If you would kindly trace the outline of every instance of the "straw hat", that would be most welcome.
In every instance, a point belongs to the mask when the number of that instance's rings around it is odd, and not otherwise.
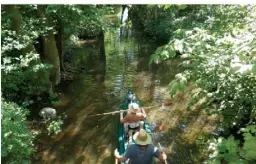
[[[130,111],[135,113],[139,108],[139,105],[136,103],[133,103],[129,104],[129,109]]]
[[[133,137],[134,141],[139,145],[147,145],[151,143],[152,141],[151,137],[144,129],[140,129],[140,131],[135,133]]]

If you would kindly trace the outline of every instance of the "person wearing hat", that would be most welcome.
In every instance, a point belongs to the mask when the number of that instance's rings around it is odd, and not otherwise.
[[[131,145],[132,141],[132,137],[133,133],[137,132],[139,129],[143,128],[144,122],[147,116],[143,108],[139,108],[139,105],[136,103],[130,103],[129,106],[129,108],[126,116],[123,119],[123,111],[120,112],[120,122],[123,123],[124,123],[126,134],[128,131],[129,139],[129,145]]]
[[[114,154],[116,158],[117,158],[119,162],[124,162],[128,160],[129,158],[129,164],[152,164],[153,162],[153,157],[157,158],[158,159],[162,162],[164,163],[165,162],[167,157],[166,156],[164,152],[160,153],[160,151],[152,144],[152,140],[150,135],[143,129],[140,129],[140,131],[135,133],[133,137],[134,140],[136,144],[134,144],[128,147],[126,151],[124,156],[120,156],[118,151],[115,148]]]

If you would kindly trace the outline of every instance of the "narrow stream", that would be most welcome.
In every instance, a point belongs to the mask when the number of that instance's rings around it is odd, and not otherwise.
[[[157,66],[149,65],[149,57],[157,46],[142,38],[137,34],[130,31],[126,37],[122,37],[120,29],[105,34],[103,49],[96,44],[85,43],[81,43],[80,46],[73,49],[72,54],[71,65],[84,69],[84,71],[75,76],[74,81],[68,83],[62,84],[60,103],[55,107],[59,113],[65,112],[67,116],[64,127],[62,132],[56,136],[45,136],[41,138],[42,142],[42,147],[40,153],[40,157],[36,163],[57,163],[78,164],[82,163],[87,164],[114,164],[114,159],[113,152],[117,145],[117,122],[120,115],[111,115],[86,118],[88,115],[119,110],[122,100],[128,89],[133,90],[138,98],[145,107],[150,107],[147,111],[150,123],[159,125],[153,136],[155,144],[160,142],[164,148],[169,153],[168,161],[177,164],[193,163],[194,155],[191,155],[192,151],[196,151],[194,144],[183,143],[179,135],[184,132],[187,125],[183,124],[184,120],[178,111],[174,117],[174,108],[169,106],[163,109],[158,106],[171,100],[168,91],[168,85],[177,73],[181,72],[182,68],[178,66],[180,60],[167,61]],[[173,125],[172,131],[165,130],[164,125],[169,123]],[[160,122],[161,119],[169,120],[171,122]],[[192,121],[196,117],[190,116]]]

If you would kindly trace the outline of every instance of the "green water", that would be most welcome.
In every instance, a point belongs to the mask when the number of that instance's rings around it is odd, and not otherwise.
[[[89,164],[114,164],[114,159],[113,152],[117,145],[117,122],[120,115],[113,115],[93,117],[86,117],[89,115],[99,113],[109,112],[118,110],[121,104],[123,98],[128,89],[133,90],[136,94],[137,98],[146,106],[150,106],[159,105],[168,99],[168,83],[183,69],[178,66],[179,60],[165,62],[159,65],[149,65],[149,57],[157,46],[142,38],[137,34],[132,32],[125,38],[120,37],[120,29],[114,31],[105,33],[104,45],[94,44],[85,44],[72,50],[71,65],[78,68],[83,68],[83,71],[75,75],[73,81],[61,84],[60,89],[61,94],[60,99],[60,104],[56,105],[57,112],[61,113],[65,112],[67,116],[62,132],[55,137],[45,136],[41,137],[41,146],[38,159],[36,163],[57,163],[78,164],[82,163]],[[156,142],[161,142],[166,149],[175,140],[174,153],[167,159],[173,163],[191,163],[190,154],[191,150],[176,139],[181,132],[180,130],[172,133],[159,133],[155,135]]]

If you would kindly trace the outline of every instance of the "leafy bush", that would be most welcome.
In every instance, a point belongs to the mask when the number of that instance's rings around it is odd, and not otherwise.
[[[255,85],[256,81],[255,71],[256,65],[255,47],[256,41],[254,37],[256,33],[255,28],[255,15],[247,13],[255,10],[250,6],[239,6],[233,5],[231,6],[215,6],[207,8],[202,8],[200,13],[208,13],[204,10],[211,11],[209,14],[217,20],[224,19],[223,23],[221,26],[215,21],[206,20],[204,26],[197,27],[187,30],[183,29],[179,29],[174,32],[174,38],[166,45],[159,47],[151,57],[151,62],[160,62],[166,59],[176,57],[178,53],[183,55],[179,56],[184,59],[181,65],[190,68],[183,73],[176,76],[176,80],[171,83],[170,93],[173,97],[177,91],[186,89],[184,85],[190,80],[195,84],[195,87],[201,88],[200,92],[194,94],[190,106],[197,102],[201,98],[206,97],[205,109],[212,113],[218,113],[224,115],[224,120],[223,124],[227,126],[238,126],[248,118],[255,119],[255,109],[256,89]],[[233,29],[230,29],[229,22],[233,25]],[[220,30],[216,30],[218,26]],[[240,12],[236,13],[237,9]]]
[[[62,118],[60,117],[56,120],[51,121],[48,127],[47,126],[48,134],[48,135],[52,134],[56,134],[55,135],[61,132],[62,131],[62,127],[63,123],[64,123]]]
[[[94,37],[98,35],[102,32],[102,26],[98,23],[100,22],[96,22],[97,21],[93,22],[84,22],[79,29],[79,38],[84,39],[86,39],[88,37]]]
[[[172,22],[171,21],[175,14],[175,10],[173,7],[164,9],[159,6],[155,5],[132,5],[132,6],[129,12],[129,19],[131,19],[133,25],[138,29],[142,29],[144,33],[152,37],[157,37],[155,38],[159,41],[167,42],[172,32],[170,30]]]
[[[2,60],[2,66],[1,68],[2,72],[1,77],[2,75],[2,87],[3,97],[4,97],[9,100],[14,101],[15,101],[20,104],[24,103],[23,104],[25,107],[33,103],[32,97],[34,96],[38,96],[43,93],[47,93],[49,89],[50,84],[49,81],[49,76],[47,72],[45,70],[51,67],[49,66],[51,65],[42,64],[38,64],[34,65],[28,64],[32,61],[33,63],[33,57],[32,57],[28,54],[15,59],[13,59],[3,55]],[[27,65],[24,64],[26,61]]]
[[[132,6],[129,12],[129,16],[135,28],[142,30],[147,35],[155,39],[159,43],[167,43],[172,36],[174,31],[181,28],[189,29],[195,25],[198,21],[202,21],[208,18],[200,16],[204,13],[200,14],[201,8],[206,8],[206,5],[132,5]]]
[[[32,8],[25,5],[23,9],[16,6],[12,8],[17,10],[15,10],[16,21],[21,22],[16,24],[17,25],[16,30],[13,30],[13,27],[10,27],[14,18],[10,19],[11,17],[11,13],[6,11],[8,11],[8,7],[4,5],[4,9],[1,14],[3,26],[1,26],[1,33],[2,37],[1,44],[1,56],[2,54],[1,63],[1,80],[3,96],[6,100],[13,101],[19,104],[22,104],[26,107],[33,103],[32,97],[37,96],[45,92],[47,93],[50,87],[50,82],[49,80],[48,69],[52,67],[50,65],[41,63],[40,56],[35,50],[33,46],[33,42],[40,32],[40,30],[35,31],[35,26],[36,22],[35,19],[28,19],[28,17],[22,17],[21,12],[18,11],[27,8],[31,9]]]
[[[30,155],[33,151],[33,140],[34,138],[32,134],[30,133],[28,125],[26,120],[26,116],[30,113],[27,109],[20,107],[16,104],[12,102],[8,102],[2,101],[1,108],[1,120],[2,120],[1,124],[2,128],[1,137],[2,138],[1,143],[1,155],[5,162],[8,163],[18,164],[23,163],[30,163],[29,161]]]
[[[256,12],[255,6],[243,5],[211,5],[198,7],[196,13],[188,13],[190,18],[197,18],[192,21],[191,27],[182,27],[186,21],[181,19],[175,21],[180,23],[180,28],[174,31],[173,36],[169,43],[158,48],[151,57],[150,62],[160,63],[162,61],[171,58],[180,57],[184,59],[181,65],[189,69],[177,75],[175,80],[170,83],[170,94],[172,98],[179,91],[185,91],[189,81],[193,83],[194,87],[199,88],[197,92],[191,93],[192,99],[189,104],[188,109],[202,99],[204,99],[204,109],[210,114],[219,114],[222,119],[220,126],[227,128],[233,127],[240,128],[250,124],[255,124],[256,112],[256,47],[256,28]],[[219,163],[223,160],[229,163],[248,163],[254,160],[256,156],[253,142],[255,142],[255,131],[248,132],[251,126],[243,133],[245,141],[243,147],[239,148],[239,141],[237,141],[231,136],[227,139],[220,139],[218,149],[217,156],[214,156],[210,162]]]
[[[233,136],[230,136],[226,139],[222,138],[218,138],[218,140],[214,140],[214,142],[210,143],[210,145],[209,150],[213,150],[213,152],[210,156],[211,158],[206,162],[209,164],[220,164],[220,161],[223,160],[227,162],[228,163],[242,163],[240,164],[248,163],[252,162],[256,160],[256,137],[255,135],[256,131],[256,127],[255,125],[251,125],[246,127],[246,128],[242,130],[243,132],[244,141],[243,146],[240,145],[240,141],[239,140],[235,140]]]

